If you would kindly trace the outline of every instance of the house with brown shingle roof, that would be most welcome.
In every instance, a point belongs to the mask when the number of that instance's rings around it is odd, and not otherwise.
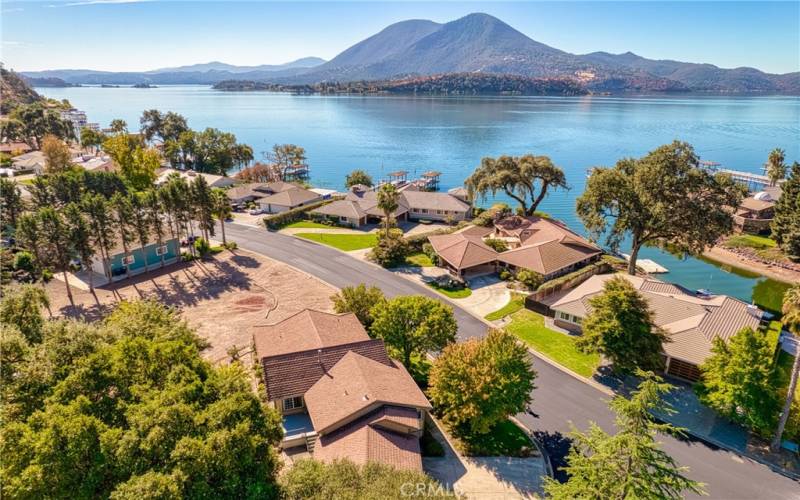
[[[662,346],[666,373],[681,378],[694,381],[700,377],[699,366],[710,356],[714,338],[718,337],[727,342],[735,333],[746,327],[758,329],[765,314],[756,307],[726,295],[710,296],[699,296],[680,286],[653,279],[623,274],[605,274],[592,276],[551,305],[556,325],[574,332],[580,332],[582,320],[591,312],[590,300],[603,292],[605,283],[616,276],[621,276],[630,282],[646,300],[653,314],[653,323],[666,332],[670,340]]]
[[[348,458],[359,464],[376,461],[404,469],[421,470],[419,439],[422,433],[426,413],[432,407],[403,365],[388,356],[382,340],[370,338],[354,314],[333,314],[310,310],[304,310],[276,324],[256,327],[253,332],[255,351],[263,371],[264,384],[268,401],[282,416],[285,433],[282,448],[304,447],[317,459],[325,461]]]
[[[513,273],[521,269],[534,271],[542,275],[545,281],[563,275],[580,268],[598,259],[602,253],[601,249],[571,230],[560,221],[536,216],[526,217],[510,216],[496,222],[493,228],[485,228],[473,227],[461,232],[448,235],[438,235],[429,237],[429,241],[440,258],[440,264],[458,276],[482,274],[492,272],[502,267]],[[483,242],[488,239],[496,239],[504,241],[509,249],[503,252],[497,252]]]

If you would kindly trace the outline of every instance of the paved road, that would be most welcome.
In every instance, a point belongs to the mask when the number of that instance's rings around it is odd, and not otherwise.
[[[387,296],[421,294],[438,298],[438,295],[422,286],[364,262],[352,258],[334,249],[291,237],[244,225],[228,224],[226,228],[228,238],[238,243],[241,248],[263,254],[301,269],[337,287],[351,286],[362,282],[380,287]],[[609,430],[613,428],[613,416],[606,404],[606,394],[535,357],[534,366],[538,373],[531,414],[519,415],[520,419],[543,440],[555,462],[565,453],[569,446],[563,435],[571,430],[571,423],[584,430],[591,420]],[[705,482],[711,499],[800,499],[800,484],[772,471],[767,467],[730,452],[696,441],[682,441],[669,437],[662,437],[664,449],[681,464],[689,467],[691,478]],[[454,308],[459,327],[459,338],[483,336],[487,325],[458,307]]]

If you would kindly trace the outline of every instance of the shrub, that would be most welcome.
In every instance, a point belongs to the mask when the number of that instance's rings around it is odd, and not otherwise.
[[[510,280],[513,276],[507,269],[502,269],[499,274],[500,279],[504,281],[506,281]]]
[[[52,270],[48,268],[46,268],[42,270],[41,274],[41,278],[44,282],[48,282],[52,280],[54,276],[54,274]]]
[[[402,231],[398,229],[391,229],[388,234],[384,231],[379,232],[377,245],[371,250],[370,259],[384,267],[396,267],[404,264],[407,256],[411,253],[411,249],[408,243],[402,236]]]
[[[206,239],[202,238],[197,238],[194,243],[194,248],[199,255],[203,257],[210,253],[211,249],[210,245]]]
[[[504,252],[508,250],[508,245],[504,240],[498,239],[491,238],[484,240],[485,244],[493,249],[497,252]]]
[[[537,272],[525,269],[521,269],[516,274],[516,280],[523,284],[530,290],[536,290],[544,281],[543,276]]]
[[[229,250],[234,250],[238,248],[238,244],[235,242],[228,242],[222,246],[226,248]]]
[[[30,252],[26,251],[20,251],[15,255],[13,264],[13,268],[18,271],[24,271],[32,274],[35,268],[34,265],[34,256]]]
[[[459,290],[463,290],[467,285],[465,281],[461,278],[452,276],[448,274],[437,277],[434,281],[437,286],[446,290],[454,291]]]
[[[266,216],[263,220],[265,227],[269,230],[277,230],[293,222],[306,219],[309,212],[340,198],[332,198],[299,207],[283,212]]]
[[[188,252],[184,251],[182,252],[181,253],[181,261],[184,262],[188,262],[193,261],[196,257],[192,254]]]
[[[438,258],[438,256],[432,245],[429,243],[424,243],[422,246],[422,251],[433,263],[437,262]]]
[[[487,227],[492,225],[494,221],[510,213],[511,211],[510,207],[504,203],[496,203],[489,208],[480,212],[480,214],[473,218],[473,224],[478,226]]]

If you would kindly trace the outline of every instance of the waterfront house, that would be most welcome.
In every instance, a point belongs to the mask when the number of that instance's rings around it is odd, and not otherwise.
[[[98,254],[94,256],[90,267],[93,272],[106,276],[106,269],[111,275],[112,281],[123,279],[129,274],[134,275],[145,272],[145,262],[149,270],[157,269],[161,266],[162,258],[165,265],[170,265],[180,261],[180,245],[178,239],[165,236],[160,246],[156,241],[155,237],[150,237],[150,243],[142,249],[136,241],[128,245],[128,252],[126,256],[121,242],[117,240],[113,247],[109,249],[109,259],[104,259]]]
[[[727,341],[738,331],[746,327],[758,329],[765,314],[754,306],[725,295],[701,296],[677,285],[653,279],[623,274],[594,275],[570,291],[550,306],[554,313],[555,325],[580,334],[582,321],[591,311],[590,299],[602,293],[606,282],[616,276],[621,276],[630,282],[646,300],[653,314],[654,323],[668,334],[670,341],[662,345],[666,374],[692,381],[698,380],[700,376],[699,366],[710,356],[714,338],[718,337]]]
[[[753,234],[769,233],[771,223],[774,216],[774,209],[776,201],[780,198],[782,191],[780,185],[777,186],[765,187],[763,190],[756,193],[743,199],[733,216],[734,228],[737,232],[741,232]]]
[[[261,367],[267,400],[281,414],[284,430],[281,448],[304,447],[315,459],[326,461],[347,458],[358,464],[379,462],[403,469],[422,471],[419,440],[430,404],[402,364],[388,357],[382,340],[370,338],[354,314],[333,314],[306,309],[276,324],[255,327],[253,337],[256,355]]]
[[[357,228],[367,223],[367,213],[363,210],[358,202],[351,200],[337,200],[310,211],[310,216],[317,218],[325,218],[336,222],[341,225],[345,225]]]
[[[32,151],[12,158],[12,168],[18,172],[17,175],[28,173],[33,173],[37,175],[44,173],[46,163],[44,155],[41,151]]]
[[[536,216],[527,217],[511,216],[497,221],[492,228],[475,227],[453,234],[429,236],[428,240],[439,257],[439,264],[457,276],[486,274],[504,268],[513,274],[522,269],[533,271],[541,275],[545,281],[569,273],[597,260],[602,253],[601,249],[572,231],[560,221]],[[483,242],[490,239],[505,241],[508,250],[499,253]]]
[[[262,198],[257,199],[256,202],[264,213],[272,214],[283,212],[322,200],[322,196],[310,190],[297,186],[286,183],[282,184],[288,184],[292,188],[287,188],[281,191],[275,192]]]
[[[225,176],[196,172],[192,170],[181,170],[170,168],[162,168],[157,171],[158,176],[155,182],[157,186],[160,185],[167,181],[168,177],[173,174],[176,174],[183,178],[190,183],[198,176],[204,177],[209,186],[213,188],[222,188],[234,185],[236,181],[232,178]]]

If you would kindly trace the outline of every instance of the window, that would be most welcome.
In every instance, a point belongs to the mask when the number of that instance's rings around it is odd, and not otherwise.
[[[130,265],[134,263],[135,261],[135,259],[133,255],[128,255],[123,257],[122,262],[125,265]]]
[[[168,252],[168,248],[166,245],[162,245],[156,248],[156,254],[157,256],[161,256],[167,254]]]
[[[304,407],[303,406],[303,402],[302,397],[297,397],[285,398],[283,401],[283,410],[285,411]]]
[[[424,214],[427,214],[428,212],[428,210],[426,209],[421,209],[420,212]]]
[[[442,211],[441,210],[437,210],[436,213],[440,215],[442,214]]]

